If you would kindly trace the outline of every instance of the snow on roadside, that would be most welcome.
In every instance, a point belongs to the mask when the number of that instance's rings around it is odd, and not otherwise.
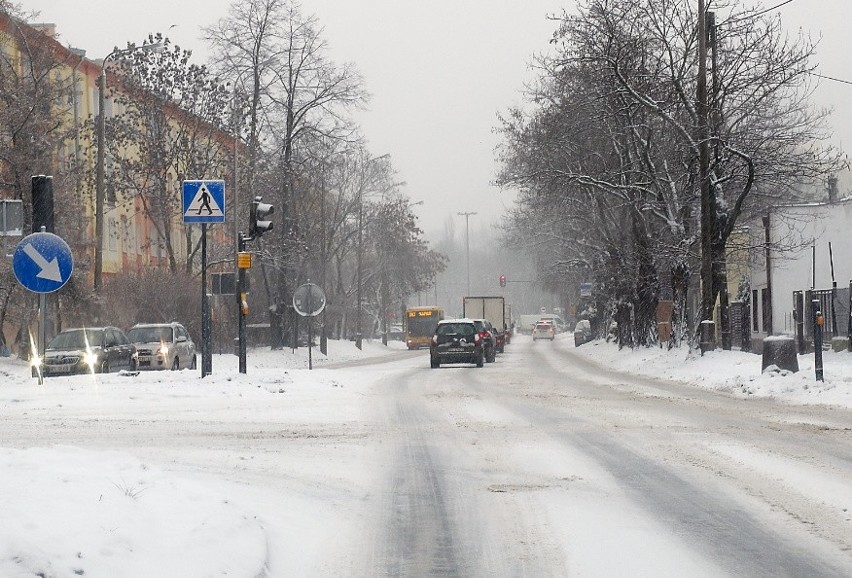
[[[0,444],[0,576],[121,576],[125,577],[174,576],[259,576],[268,574],[270,529],[256,504],[236,494],[233,484],[164,471],[129,453],[53,445],[46,439],[43,445],[11,448]],[[361,352],[350,342],[329,341],[329,356],[312,349],[314,370],[308,370],[308,349],[271,351],[267,349],[249,349],[247,374],[239,374],[236,355],[214,355],[213,374],[202,379],[198,371],[144,372],[134,377],[113,374],[48,378],[40,387],[25,361],[12,357],[0,358],[0,413],[34,425],[37,430],[28,434],[40,444],[38,421],[61,420],[66,414],[82,420],[93,410],[91,421],[131,410],[155,417],[190,411],[202,416],[208,411],[219,411],[221,419],[237,421],[279,410],[283,404],[293,411],[289,418],[303,424],[321,413],[323,420],[346,420],[356,410],[352,390],[371,379],[370,374],[353,370],[322,370],[327,363],[379,357],[405,349],[404,344],[365,341]],[[282,500],[284,511],[304,511],[305,503]],[[258,404],[256,399],[272,397],[279,403]]]
[[[686,347],[670,350],[658,347],[619,350],[615,344],[599,340],[574,348],[572,335],[560,335],[560,345],[601,365],[616,371],[683,382],[707,389],[739,395],[773,398],[790,403],[805,404],[822,404],[852,407],[852,353],[828,351],[823,353],[824,382],[816,381],[813,353],[798,356],[799,372],[762,372],[762,356],[753,353],[717,350],[704,354]]]
[[[267,557],[264,530],[260,521],[253,515],[236,509],[219,489],[163,472],[121,452],[90,451],[72,447],[52,447],[21,450],[0,449],[0,470],[3,478],[0,504],[0,576],[153,576],[260,575]]]

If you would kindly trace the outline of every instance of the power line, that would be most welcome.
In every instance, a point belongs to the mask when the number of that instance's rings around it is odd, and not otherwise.
[[[809,72],[808,74],[819,78],[836,82],[852,85],[852,81],[837,78],[825,75],[823,75],[813,72]]]
[[[729,24],[752,19],[782,7],[793,2],[795,0],[784,0],[784,1],[771,7],[762,10],[749,15],[738,18],[726,20],[723,24]],[[852,85],[852,81],[829,76],[813,72],[808,72],[811,76],[840,83]]]
[[[726,20],[723,24],[729,24],[752,19],[777,9],[789,3],[793,2],[793,0],[785,0],[784,2],[757,12],[743,16],[738,18]]]
[[[763,14],[774,10],[792,2],[794,1],[792,0],[786,0],[775,6],[768,8],[767,8],[762,11],[758,12],[752,16],[758,16]]]

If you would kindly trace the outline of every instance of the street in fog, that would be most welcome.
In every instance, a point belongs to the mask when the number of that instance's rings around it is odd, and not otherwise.
[[[611,372],[576,354],[566,340],[535,342],[517,335],[504,354],[481,369],[463,365],[429,369],[428,352],[391,351],[380,357],[332,363],[312,372],[273,367],[278,352],[257,352],[248,376],[199,379],[188,371],[143,374],[136,378],[109,376],[94,386],[91,377],[53,378],[41,390],[24,383],[4,393],[0,438],[6,448],[54,447],[56,451],[122,452],[138,458],[149,469],[211,488],[256,525],[247,534],[246,567],[262,568],[261,575],[436,575],[837,576],[852,572],[848,483],[852,461],[848,410],[743,398]],[[136,507],[149,511],[155,488],[135,498]],[[138,561],[144,549],[124,554],[126,563]],[[95,559],[94,544],[76,544]],[[188,555],[205,552],[205,544],[194,544]],[[160,569],[169,576],[169,559]],[[241,544],[239,532],[228,541]]]

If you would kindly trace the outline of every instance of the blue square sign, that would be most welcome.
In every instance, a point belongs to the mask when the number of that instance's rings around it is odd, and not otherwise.
[[[183,223],[188,224],[217,223],[225,223],[225,201],[224,197],[225,189],[223,180],[189,180],[183,182]]]

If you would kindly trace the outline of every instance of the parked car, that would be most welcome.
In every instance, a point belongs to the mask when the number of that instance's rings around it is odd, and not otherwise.
[[[138,369],[166,369],[175,370],[196,368],[196,347],[185,327],[181,323],[171,322],[171,323],[137,324],[128,331],[128,339],[136,346],[138,357]]]
[[[473,319],[474,323],[483,341],[485,361],[490,363],[496,361],[497,346],[495,332],[494,334],[492,324],[487,319]]]
[[[575,327],[574,334],[575,347],[579,346],[592,340],[591,328],[589,320],[579,320]]]
[[[388,331],[388,340],[405,341],[405,335],[404,328],[402,324],[392,324]]]
[[[123,370],[136,371],[137,363],[136,348],[122,331],[115,327],[108,326],[104,327],[66,329],[55,336],[47,345],[43,359],[34,358],[33,375],[37,377],[39,370],[43,376],[51,376],[90,373],[105,373]]]
[[[544,339],[554,340],[556,332],[556,328],[555,324],[549,321],[539,321],[533,329],[532,334],[533,340]]]
[[[440,321],[437,326],[436,332],[431,341],[430,348],[430,360],[432,368],[437,368],[446,363],[471,363],[483,368],[485,358],[484,341],[478,328],[472,319],[451,319]]]
[[[491,332],[494,337],[495,343],[496,353],[504,353],[505,349],[506,339],[506,334],[503,330],[499,330],[495,327],[491,327]]]

